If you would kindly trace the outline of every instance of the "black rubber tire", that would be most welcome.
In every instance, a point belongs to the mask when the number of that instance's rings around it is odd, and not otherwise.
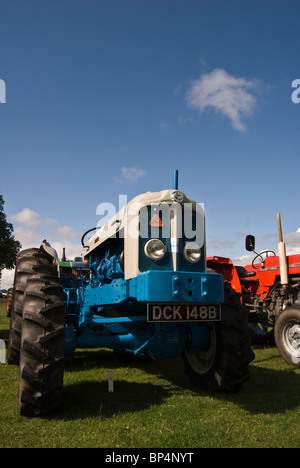
[[[14,284],[11,302],[10,313],[10,330],[8,342],[7,359],[8,364],[19,365],[20,342],[22,323],[23,300],[27,281],[28,278],[36,274],[42,274],[42,273],[50,275],[56,274],[56,268],[53,261],[53,257],[44,251],[42,247],[38,248],[32,248],[21,251],[17,257]]]
[[[294,306],[287,309],[281,313],[275,323],[274,334],[276,346],[279,353],[283,359],[287,364],[295,366],[299,368],[300,366],[300,306]]]
[[[250,378],[249,365],[255,356],[251,346],[251,331],[248,326],[248,311],[242,307],[240,300],[240,294],[235,293],[227,283],[225,283],[225,300],[222,306],[222,316],[220,322],[211,322],[211,346],[204,357],[202,353],[188,353],[187,349],[184,351],[183,356],[186,371],[190,376],[193,383],[200,389],[212,393],[219,391],[224,391],[235,393],[241,390],[245,381]]]
[[[65,296],[61,282],[58,277],[52,277],[37,275],[27,280],[26,290],[23,309],[23,316],[20,355],[19,394],[18,402],[20,414],[29,417],[40,416],[58,407],[61,402],[63,387],[65,334],[65,323],[64,304]]]

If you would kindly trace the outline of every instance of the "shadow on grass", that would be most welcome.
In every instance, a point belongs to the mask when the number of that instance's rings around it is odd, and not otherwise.
[[[98,382],[92,381],[69,385],[64,388],[63,401],[62,408],[54,413],[45,417],[47,419],[76,420],[86,418],[97,417],[110,418],[117,414],[129,412],[137,412],[149,408],[153,405],[160,405],[170,396],[170,392],[166,389],[160,386],[149,383],[134,383],[121,380],[115,381],[115,391],[112,393],[108,393],[106,381]]]
[[[126,368],[139,369],[150,375],[166,380],[169,384],[134,383],[121,380],[116,382],[116,392],[108,395],[107,388],[107,382],[84,382],[65,387],[65,409],[62,414],[62,418],[70,417],[75,419],[88,416],[99,416],[110,417],[114,414],[130,411],[139,411],[154,405],[161,405],[166,398],[187,391],[197,398],[205,397],[209,395],[191,384],[189,377],[185,374],[182,360],[178,358],[172,361],[159,361],[153,360],[145,361],[117,356],[109,350],[84,350],[77,354],[73,362],[66,367],[70,373],[102,368],[112,370]],[[241,392],[234,394],[220,392],[209,396],[217,401],[229,401],[239,406],[251,414],[276,414],[300,408],[300,376],[296,369],[276,370],[257,366],[258,360],[255,366],[250,365],[251,378],[244,383],[244,387]]]
[[[165,361],[156,360],[151,358],[142,358],[128,354],[116,353],[108,349],[102,349],[98,350],[82,350],[78,353],[75,353],[75,357],[72,362],[66,364],[66,370],[72,372],[79,372],[100,369],[110,370],[125,369],[138,369],[143,371],[150,375],[154,375],[159,378],[166,379],[175,386],[187,388],[192,388],[188,376],[185,374],[183,361],[180,357],[173,360]]]
[[[300,375],[296,373],[296,369],[279,370],[267,369],[262,367],[250,366],[251,375],[248,381],[244,383],[244,387],[242,391],[236,394],[218,393],[214,395],[218,400],[225,401],[230,401],[244,409],[251,414],[269,415],[276,414],[283,414],[290,410],[298,410],[300,405]]]
[[[8,341],[9,335],[9,330],[0,330],[0,339],[6,341]]]

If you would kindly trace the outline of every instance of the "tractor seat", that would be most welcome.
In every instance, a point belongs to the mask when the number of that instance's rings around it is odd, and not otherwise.
[[[259,285],[259,280],[255,279],[248,279],[240,278],[240,283],[246,287],[249,288],[251,286]]]
[[[248,271],[242,266],[235,266],[237,273],[240,279],[241,278],[247,278],[252,277],[256,275],[256,272],[254,271]]]

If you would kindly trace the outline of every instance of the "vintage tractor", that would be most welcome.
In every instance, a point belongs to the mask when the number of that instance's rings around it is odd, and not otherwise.
[[[249,322],[254,332],[253,342],[257,344],[269,344],[274,341],[281,356],[288,364],[300,367],[300,304],[299,300],[300,284],[300,254],[287,256],[282,234],[281,217],[277,214],[279,235],[278,256],[271,249],[259,253],[255,252],[255,237],[251,235],[246,236],[246,250],[254,252],[255,256],[251,264],[244,267],[234,266],[229,259],[218,257],[212,257],[208,260],[211,270],[223,274],[224,278],[229,281],[233,289],[241,294],[243,306],[249,310]]]
[[[220,390],[235,392],[240,390],[245,380],[249,378],[249,363],[254,359],[248,325],[248,312],[242,306],[240,297],[218,273],[206,271],[205,221],[203,208],[178,190],[178,174],[175,170],[172,189],[139,195],[118,212],[109,222],[97,230],[89,240],[83,243],[82,262],[89,274],[72,275],[69,265],[59,265],[56,252],[46,242],[38,248],[24,250],[18,254],[11,312],[11,326],[8,351],[8,362],[20,365],[19,390],[19,409],[21,414],[31,417],[43,414],[60,405],[63,387],[64,359],[72,359],[76,348],[110,348],[119,353],[170,361],[182,354],[187,371],[199,389],[214,392]]]

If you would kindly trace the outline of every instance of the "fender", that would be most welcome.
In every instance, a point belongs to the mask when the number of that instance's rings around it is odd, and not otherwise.
[[[40,246],[42,250],[43,250],[52,257],[54,261],[53,262],[57,268],[58,274],[59,278],[60,277],[59,258],[56,250],[44,239],[43,242],[44,243]]]
[[[231,260],[228,258],[217,256],[207,257],[207,271],[212,270],[217,273],[222,274],[224,282],[226,281],[229,282],[233,290],[241,294],[242,290],[240,280],[236,269]]]

